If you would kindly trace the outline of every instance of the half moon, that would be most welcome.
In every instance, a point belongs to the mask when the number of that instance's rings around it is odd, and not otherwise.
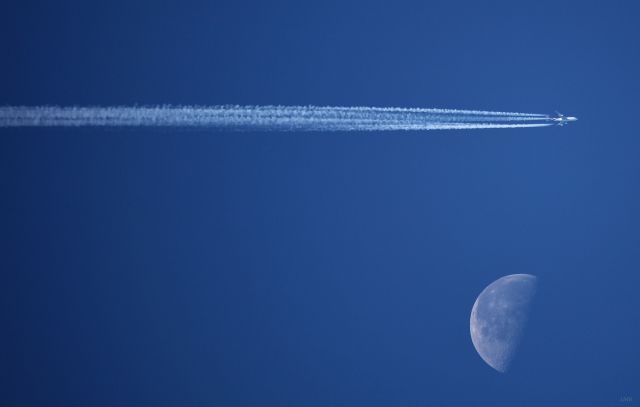
[[[531,303],[536,291],[537,280],[535,276],[527,274],[513,274],[498,279],[485,288],[477,298],[473,306],[470,319],[470,331],[473,344],[480,357],[488,364],[496,370],[504,373],[508,370],[518,346],[528,318]]]

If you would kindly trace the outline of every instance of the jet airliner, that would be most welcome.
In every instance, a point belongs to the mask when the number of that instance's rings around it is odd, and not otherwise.
[[[567,123],[576,121],[578,120],[576,117],[568,116],[563,115],[563,114],[556,111],[556,116],[550,119],[557,123],[557,125],[562,126],[566,125]]]

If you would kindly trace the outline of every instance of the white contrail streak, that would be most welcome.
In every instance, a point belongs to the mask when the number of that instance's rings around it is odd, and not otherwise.
[[[108,107],[12,106],[0,107],[0,127],[80,127],[84,126],[103,127],[196,127],[238,130],[288,131],[373,131],[396,130],[430,130],[543,127],[555,124],[550,116],[541,114],[463,110],[406,108],[289,106],[230,106],[203,107],[193,106],[124,107],[120,106]]]

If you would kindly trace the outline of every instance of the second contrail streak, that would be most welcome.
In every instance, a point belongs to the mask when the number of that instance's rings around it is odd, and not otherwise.
[[[540,114],[463,110],[406,108],[348,107],[284,106],[220,106],[198,107],[193,106],[123,107],[109,107],[9,106],[0,108],[0,127],[152,127],[194,127],[237,130],[278,131],[375,131],[398,130],[432,130],[544,127],[556,124],[553,116]]]

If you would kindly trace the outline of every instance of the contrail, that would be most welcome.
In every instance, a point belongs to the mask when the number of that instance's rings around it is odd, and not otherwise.
[[[146,107],[131,106],[97,107],[33,106],[10,106],[0,107],[0,127],[184,127],[193,127],[236,130],[276,131],[363,131],[476,129],[543,127],[556,124],[553,115],[466,110],[408,108],[288,106],[243,106],[225,105],[221,106],[168,106]]]

